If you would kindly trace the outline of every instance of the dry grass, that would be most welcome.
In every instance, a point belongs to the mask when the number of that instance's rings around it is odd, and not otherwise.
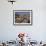
[[[16,15],[15,20],[16,23],[30,23],[30,15]]]

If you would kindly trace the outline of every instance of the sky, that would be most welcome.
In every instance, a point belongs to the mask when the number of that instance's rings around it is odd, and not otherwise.
[[[14,12],[17,14],[23,14],[21,15],[26,14],[30,14],[30,12]]]

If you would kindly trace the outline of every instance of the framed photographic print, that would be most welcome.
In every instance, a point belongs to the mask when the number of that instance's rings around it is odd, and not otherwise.
[[[22,25],[30,25],[28,24],[32,25],[32,10],[13,10],[13,22],[14,26],[15,24],[19,25],[17,24]]]

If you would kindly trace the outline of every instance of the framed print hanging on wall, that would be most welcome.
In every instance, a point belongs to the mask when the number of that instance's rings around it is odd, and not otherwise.
[[[30,25],[28,24],[32,25],[32,10],[13,10],[13,24],[16,25]]]

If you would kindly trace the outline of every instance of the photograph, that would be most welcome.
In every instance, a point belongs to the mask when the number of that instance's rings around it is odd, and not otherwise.
[[[16,24],[32,24],[32,10],[14,10],[13,13],[13,23]]]

